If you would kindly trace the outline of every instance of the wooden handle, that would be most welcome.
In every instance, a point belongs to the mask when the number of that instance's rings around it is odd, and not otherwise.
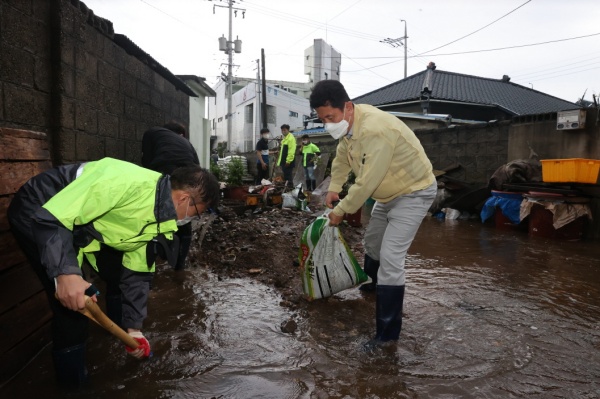
[[[85,295],[85,309],[81,310],[80,312],[85,315],[115,336],[130,348],[135,349],[139,347],[139,343],[126,332],[117,325],[105,315],[97,304],[89,297]]]

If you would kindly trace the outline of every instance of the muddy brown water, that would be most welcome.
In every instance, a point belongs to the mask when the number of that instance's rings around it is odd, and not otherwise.
[[[526,233],[498,230],[475,221],[444,221],[425,219],[407,259],[407,291],[403,332],[397,345],[369,352],[362,347],[374,332],[374,297],[352,288],[327,300],[314,301],[298,313],[282,306],[276,290],[249,279],[219,279],[202,268],[193,268],[179,274],[169,271],[160,272],[153,290],[145,332],[153,345],[154,357],[143,363],[127,357],[121,345],[94,325],[88,347],[88,361],[92,382],[90,386],[77,392],[65,392],[55,388],[48,347],[0,393],[3,398],[274,398],[600,398],[600,251],[598,242],[565,242],[529,237]],[[283,333],[279,325],[292,317],[299,324],[295,334]]]

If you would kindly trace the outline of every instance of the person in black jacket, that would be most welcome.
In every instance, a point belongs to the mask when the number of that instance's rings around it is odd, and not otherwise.
[[[170,175],[177,167],[197,166],[200,164],[197,153],[193,146],[185,137],[186,133],[186,129],[184,125],[176,121],[171,121],[162,127],[154,127],[146,131],[143,136],[142,143],[142,166],[161,173]],[[180,243],[178,260],[174,270],[183,270],[191,242],[192,236],[192,224],[189,223],[179,226],[176,234],[179,238]]]
[[[170,174],[178,167],[200,165],[197,153],[192,144],[185,138],[186,132],[185,126],[180,123],[175,121],[171,121],[162,127],[154,127],[146,131],[143,136],[142,143],[142,166],[166,174]]]

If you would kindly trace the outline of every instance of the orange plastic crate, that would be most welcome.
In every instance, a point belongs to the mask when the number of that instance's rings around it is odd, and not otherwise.
[[[595,184],[598,179],[598,175],[600,168],[600,160],[575,158],[576,159],[557,159],[541,160],[542,166],[542,178],[544,182],[567,182],[588,183]]]

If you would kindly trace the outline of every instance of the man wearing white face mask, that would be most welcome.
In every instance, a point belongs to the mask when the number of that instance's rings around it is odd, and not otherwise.
[[[217,206],[220,194],[219,183],[209,171],[198,166],[178,168],[169,176],[116,159],[106,158],[93,162],[60,166],[37,175],[24,184],[14,196],[7,212],[12,232],[45,290],[54,316],[52,322],[53,358],[58,381],[63,385],[76,386],[86,382],[85,351],[88,319],[77,311],[84,308],[84,293],[96,301],[97,293],[85,279],[82,264],[85,260],[106,283],[106,296],[117,296],[119,301],[107,302],[107,313],[112,320],[126,330],[143,347],[135,350],[125,347],[131,356],[141,359],[150,356],[150,344],[141,331],[147,312],[147,304],[150,282],[155,271],[155,258],[161,256],[174,266],[178,251],[174,234],[178,224],[197,217],[208,208]]]
[[[398,340],[402,324],[402,311],[405,286],[405,257],[421,223],[436,195],[437,187],[431,164],[421,144],[413,132],[399,119],[370,105],[352,103],[344,87],[339,81],[327,80],[316,83],[310,97],[310,104],[332,137],[339,140],[331,171],[331,181],[325,204],[334,210],[329,214],[330,225],[338,225],[343,219],[343,215],[357,212],[370,196],[376,200],[364,238],[365,258],[364,270],[372,278],[374,285],[368,286],[376,289],[376,334],[370,345]],[[339,194],[351,170],[356,178],[346,197],[333,208],[333,203],[339,200]]]

